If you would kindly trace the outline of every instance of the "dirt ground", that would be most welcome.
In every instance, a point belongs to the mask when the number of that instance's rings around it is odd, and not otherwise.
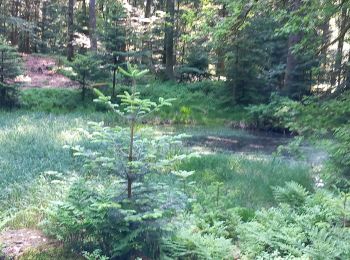
[[[18,230],[11,230],[0,233],[0,253],[0,260],[2,256],[6,258],[12,259],[16,259],[20,256],[26,251],[30,249],[36,249],[54,245],[56,242],[46,237],[41,231],[29,229],[20,229]]]
[[[63,75],[57,73],[54,69],[56,66],[56,60],[52,58],[34,55],[23,54],[22,56],[24,61],[24,70],[23,74],[15,79],[15,82],[20,83],[24,89],[36,87],[41,88],[75,88],[80,87],[78,83],[68,78]]]

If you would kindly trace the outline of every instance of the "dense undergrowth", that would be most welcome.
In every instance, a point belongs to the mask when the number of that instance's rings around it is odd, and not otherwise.
[[[319,256],[327,252],[328,256],[348,256],[347,244],[349,232],[342,228],[348,222],[348,207],[344,195],[328,193],[314,187],[309,168],[304,164],[284,162],[277,158],[259,155],[242,156],[225,154],[213,154],[190,159],[178,166],[180,170],[195,170],[194,174],[188,177],[179,178],[169,175],[154,177],[159,182],[170,185],[188,197],[188,203],[177,210],[177,216],[166,226],[160,241],[147,246],[152,252],[138,248],[139,256],[151,255],[158,251],[160,259],[232,259],[233,256],[244,255],[249,259],[254,258],[268,259],[272,257],[296,257]],[[79,230],[86,230],[81,235],[92,242],[100,236],[99,232],[89,234],[93,229],[110,231],[109,222],[104,221],[114,203],[108,197],[121,191],[117,180],[105,179],[91,179],[87,185],[81,182],[81,170],[81,163],[72,157],[69,151],[63,148],[64,145],[82,145],[87,144],[81,133],[74,131],[75,127],[86,129],[86,124],[90,119],[99,120],[107,119],[113,125],[111,119],[103,114],[96,113],[91,115],[80,113],[58,115],[20,111],[15,113],[9,112],[1,112],[1,120],[7,124],[1,128],[1,156],[3,164],[7,165],[4,171],[1,205],[1,229],[28,227],[45,229],[79,252],[86,250],[91,252],[97,249],[95,243],[77,245],[68,241],[78,242],[77,238],[65,238],[65,234]],[[34,253],[33,254],[48,260],[51,253]],[[290,181],[294,183],[283,190],[273,188],[283,186]],[[56,211],[58,203],[63,203],[62,213]],[[78,222],[73,221],[73,216],[80,217]],[[302,240],[295,239],[295,234],[302,232],[298,237]],[[109,251],[103,250],[102,255]]]
[[[149,119],[150,123],[201,124],[211,125],[220,124],[231,121],[239,121],[243,120],[246,113],[242,107],[236,106],[231,108],[227,105],[230,101],[225,94],[227,90],[225,86],[222,82],[214,82],[204,81],[191,84],[182,84],[158,82],[154,82],[145,86],[140,89],[141,95],[154,101],[160,96],[167,98],[176,98],[172,106],[156,113],[156,115]],[[96,97],[91,88],[87,89],[85,94],[86,96],[83,102],[80,89],[34,89],[21,90],[20,99],[20,103],[21,107],[28,110],[58,113],[76,111],[84,111],[105,110],[100,106],[95,104],[91,101]],[[102,84],[98,88],[107,95],[112,95],[112,87],[107,84]],[[128,86],[118,85],[116,91],[118,95],[131,88]]]
[[[349,206],[348,194],[349,144],[349,116],[348,94],[327,102],[315,99],[308,99],[298,102],[274,95],[269,104],[249,107],[245,112],[219,109],[227,101],[217,98],[221,87],[214,84],[208,88],[204,82],[192,85],[164,86],[156,84],[143,88],[141,93],[151,100],[156,100],[155,93],[166,98],[173,96],[177,98],[172,107],[158,112],[146,121],[142,120],[135,126],[138,133],[135,137],[135,159],[123,164],[120,157],[128,146],[128,130],[122,130],[125,123],[106,110],[103,105],[92,103],[93,93],[88,93],[83,103],[79,90],[32,89],[23,91],[21,96],[22,110],[0,113],[0,153],[1,161],[0,230],[28,227],[42,229],[49,235],[63,242],[65,248],[49,251],[28,252],[24,259],[51,259],[53,254],[58,258],[76,258],[75,254],[87,259],[134,259],[138,257],[156,259],[232,259],[238,257],[245,259],[346,259],[350,257]],[[326,138],[332,140],[322,147],[328,151],[330,159],[321,170],[298,160],[282,157],[278,155],[214,153],[197,156],[182,156],[179,152],[184,150],[178,140],[161,137],[168,129],[160,127],[146,130],[145,122],[163,123],[210,124],[242,119],[255,128],[292,132],[299,135],[297,141],[278,151],[301,152],[299,145],[303,144],[304,138],[315,145]],[[148,174],[133,182],[135,195],[133,199],[125,197],[125,183],[116,173],[130,168]],[[216,133],[225,136],[231,130],[214,128],[209,130],[201,129],[201,134],[212,135]],[[315,186],[315,180],[321,179],[323,187]],[[90,121],[103,121],[103,124],[91,124]],[[192,133],[198,131],[194,128],[185,132]],[[173,156],[181,161],[174,164]],[[176,131],[183,132],[181,127]]]

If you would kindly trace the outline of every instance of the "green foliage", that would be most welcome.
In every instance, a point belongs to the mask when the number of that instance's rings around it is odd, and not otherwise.
[[[26,251],[19,259],[24,260],[51,260],[53,259],[58,260],[83,260],[85,259],[78,255],[73,253],[65,248],[61,247],[48,247],[50,248],[31,249]]]
[[[247,108],[250,118],[251,123],[253,124],[255,128],[262,129],[280,131],[284,131],[289,128],[289,124],[293,123],[295,118],[298,113],[298,109],[300,105],[297,101],[293,101],[286,97],[282,97],[277,94],[272,94],[269,104],[252,105]],[[294,131],[294,128],[289,129]]]
[[[11,82],[16,76],[20,75],[21,71],[21,59],[17,50],[6,42],[2,36],[0,36],[0,107],[10,108],[18,105],[18,90],[16,86]]]
[[[183,163],[180,168],[186,170],[195,169],[197,172],[188,178],[188,182],[194,182],[197,184],[189,190],[204,210],[206,207],[213,208],[219,208],[226,209],[241,206],[255,209],[264,206],[268,207],[275,204],[272,187],[277,186],[282,186],[289,181],[294,181],[306,187],[309,192],[313,189],[313,182],[310,174],[310,170],[307,166],[300,164],[290,165],[290,163],[277,158],[274,159],[257,155],[248,157],[244,156],[220,154],[214,155],[204,155],[199,158],[193,158]],[[217,196],[218,192],[218,183],[224,183],[219,189],[219,196]]]
[[[135,81],[148,71],[140,71],[129,65],[127,71],[120,69],[121,73],[131,78],[133,82],[131,94],[127,92],[119,96],[121,100],[120,109],[118,104],[113,104],[110,97],[106,97],[100,91],[94,90],[99,97],[96,101],[105,105],[109,108],[118,116],[125,118],[130,128],[108,127],[98,123],[90,123],[92,131],[80,130],[88,140],[89,145],[72,147],[73,155],[77,156],[83,162],[84,177],[72,185],[66,198],[52,205],[49,219],[45,226],[48,232],[77,250],[91,250],[99,247],[105,255],[122,259],[129,257],[134,253],[141,252],[153,258],[157,258],[160,240],[165,230],[164,222],[178,210],[184,206],[185,198],[175,189],[170,189],[167,185],[151,177],[156,174],[174,172],[174,164],[189,157],[181,152],[179,137],[153,137],[149,134],[139,133],[136,123],[145,116],[165,106],[169,106],[171,99],[160,98],[158,103],[145,99],[141,99],[136,89]]]
[[[301,137],[289,147],[298,152],[298,147],[303,138],[316,142],[322,139],[331,137],[332,142],[323,147],[330,154],[330,159],[324,172],[323,177],[328,180],[329,185],[335,184],[343,189],[349,189],[349,184],[347,179],[349,175],[349,152],[350,142],[349,132],[350,98],[350,92],[344,92],[343,94],[333,99],[321,99],[309,97],[304,98],[302,102],[291,101],[290,99],[273,95],[269,104],[263,104],[255,106],[250,106],[248,110],[254,123],[258,128],[291,131],[299,134]]]
[[[288,182],[285,187],[276,187],[274,190],[274,195],[277,202],[282,203],[286,203],[293,207],[298,207],[303,205],[308,194],[308,192],[304,187],[299,184],[295,182]]]
[[[68,112],[73,111],[83,107],[85,105],[81,100],[81,94],[79,91],[72,89],[50,89],[52,88],[44,89],[39,89],[33,88],[21,91],[20,96],[20,105],[25,109],[35,111],[52,112],[50,113]],[[92,100],[93,98],[91,91],[89,94],[89,99]],[[93,105],[91,101],[91,106]]]
[[[108,260],[109,258],[105,256],[101,255],[102,251],[98,249],[99,250],[95,250],[91,253],[87,252],[84,252],[84,257],[88,260]]]
[[[319,190],[314,194],[308,194],[298,185],[291,183],[284,188],[280,188],[278,193],[279,199],[283,193],[282,199],[283,203],[277,208],[272,208],[256,212],[256,217],[252,221],[245,223],[238,227],[240,246],[243,254],[249,258],[260,259],[306,259],[310,258],[315,259],[346,259],[350,257],[349,244],[349,238],[350,234],[348,228],[344,227],[344,217],[349,219],[349,213],[348,202],[344,203],[344,199],[340,197],[323,190]]]
[[[94,113],[86,114],[82,113],[58,115],[20,111],[14,112],[0,112],[0,120],[2,123],[0,127],[0,153],[1,161],[0,163],[2,180],[0,184],[0,230],[5,227],[14,229],[21,228],[36,228],[45,215],[45,209],[51,200],[55,200],[59,198],[65,189],[69,188],[69,184],[63,180],[70,180],[70,176],[74,176],[74,174],[67,174],[77,167],[69,152],[62,147],[66,145],[74,146],[78,144],[83,145],[85,140],[74,129],[79,127],[83,127],[88,123],[88,118],[98,120],[110,120],[104,114]],[[43,174],[49,169],[65,173],[60,175],[54,174]]]
[[[194,260],[234,259],[235,248],[229,239],[210,233],[206,234],[197,229],[195,225],[190,221],[178,223],[174,228],[176,231],[173,236],[163,241],[161,248],[162,259]]]
[[[76,73],[76,75],[75,79],[81,84],[82,92],[82,99],[84,102],[86,94],[86,90],[90,83],[95,80],[103,74],[102,63],[102,61],[93,53],[89,53],[85,55],[79,54],[76,55],[74,60],[71,65],[72,65],[73,69]]]
[[[0,38],[0,82],[3,83],[9,80],[13,79],[21,73],[21,59],[16,49],[8,44],[2,36]]]

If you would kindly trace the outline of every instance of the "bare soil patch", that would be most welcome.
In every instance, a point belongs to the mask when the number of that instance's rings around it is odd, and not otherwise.
[[[24,72],[22,76],[17,77],[15,81],[21,84],[23,89],[24,88],[77,88],[79,87],[79,83],[71,80],[67,77],[56,72],[55,69],[57,66],[57,61],[53,58],[34,55],[23,54],[24,66]]]
[[[17,259],[24,253],[28,250],[34,249],[38,249],[46,247],[53,246],[57,244],[57,242],[53,240],[46,237],[42,232],[38,230],[26,229],[20,229],[18,230],[11,230],[0,233],[0,247],[2,254],[0,253],[0,259],[2,259],[1,257],[5,257],[5,259]]]

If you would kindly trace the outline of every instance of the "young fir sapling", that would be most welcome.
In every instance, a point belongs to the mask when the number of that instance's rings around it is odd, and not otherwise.
[[[106,105],[115,113],[127,121],[129,128],[129,142],[127,154],[128,165],[126,174],[127,184],[127,190],[128,198],[132,198],[132,184],[139,177],[138,169],[140,166],[140,162],[136,159],[134,154],[135,138],[136,127],[137,123],[145,117],[165,106],[171,106],[171,102],[175,100],[174,98],[165,99],[160,96],[158,102],[154,102],[149,99],[142,99],[139,92],[136,91],[137,84],[137,80],[147,74],[149,70],[138,70],[136,66],[127,65],[128,70],[124,70],[123,68],[119,68],[120,73],[131,79],[131,89],[130,93],[126,91],[122,94],[117,96],[121,101],[120,105],[111,102],[111,97],[106,96],[97,89],[94,90],[98,97],[95,101]],[[184,159],[189,155],[177,155],[169,160],[163,159],[156,162],[158,168],[161,166],[165,167],[175,161]],[[169,142],[177,142],[179,138],[184,137],[180,135]],[[150,154],[149,157],[153,157]]]

